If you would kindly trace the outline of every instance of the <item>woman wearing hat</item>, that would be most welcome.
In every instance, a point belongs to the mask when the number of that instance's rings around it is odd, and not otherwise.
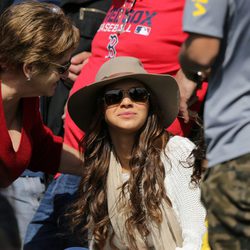
[[[87,132],[79,146],[84,150],[84,172],[79,190],[79,196],[66,216],[70,221],[72,231],[82,237],[84,231],[88,230],[90,234],[90,249],[154,249],[161,250],[184,249],[197,250],[201,248],[202,238],[205,231],[205,211],[200,202],[200,191],[197,185],[199,181],[199,176],[195,170],[192,152],[195,147],[188,139],[177,136],[171,136],[164,128],[170,125],[177,116],[178,110],[179,91],[175,79],[168,75],[148,74],[138,59],[131,57],[117,57],[104,63],[97,73],[96,82],[79,90],[69,99],[68,106],[69,114],[78,127]],[[87,224],[83,226],[83,218],[87,218]],[[89,110],[80,108],[87,105]]]

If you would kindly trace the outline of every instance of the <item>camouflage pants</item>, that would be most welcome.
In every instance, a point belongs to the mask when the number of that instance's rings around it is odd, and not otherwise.
[[[209,226],[208,232],[209,234],[209,243],[212,250],[250,250],[250,153],[215,166],[211,168],[209,168],[205,174],[201,188],[202,194],[202,200],[207,210],[208,215],[207,215]]]

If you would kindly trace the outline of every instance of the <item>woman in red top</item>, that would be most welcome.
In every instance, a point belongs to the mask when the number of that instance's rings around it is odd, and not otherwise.
[[[5,187],[12,183],[26,168],[36,171],[42,171],[53,174],[57,171],[76,174],[80,173],[78,152],[63,144],[61,138],[54,136],[50,130],[43,125],[39,111],[39,101],[38,96],[44,95],[49,96],[53,95],[59,79],[67,77],[70,63],[71,54],[78,44],[79,36],[78,30],[74,27],[70,21],[56,5],[33,2],[22,3],[23,4],[14,5],[7,9],[0,17],[0,116],[0,128],[1,140],[0,147],[0,187]]]

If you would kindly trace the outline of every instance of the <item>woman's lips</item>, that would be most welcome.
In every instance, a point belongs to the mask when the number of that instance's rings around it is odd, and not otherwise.
[[[121,112],[123,113],[119,113],[118,116],[120,117],[129,118],[137,114],[134,112]]]

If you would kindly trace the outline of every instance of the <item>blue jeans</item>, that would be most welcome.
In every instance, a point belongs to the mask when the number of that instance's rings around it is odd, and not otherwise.
[[[29,226],[28,227],[25,239],[24,246],[24,250],[42,250],[46,249],[61,250],[68,247],[77,246],[82,246],[77,242],[71,242],[71,237],[66,239],[59,234],[61,226],[58,228],[58,219],[61,219],[64,213],[66,208],[73,198],[78,188],[80,181],[80,177],[66,174],[62,174],[56,179],[51,182],[46,191],[38,209]]]
[[[28,225],[32,219],[38,207],[45,190],[45,184],[41,182],[40,177],[32,177],[26,176],[24,177],[20,177],[14,181],[11,185],[6,188],[0,190],[0,192],[7,198],[14,209],[18,224],[21,241],[23,241]]]

